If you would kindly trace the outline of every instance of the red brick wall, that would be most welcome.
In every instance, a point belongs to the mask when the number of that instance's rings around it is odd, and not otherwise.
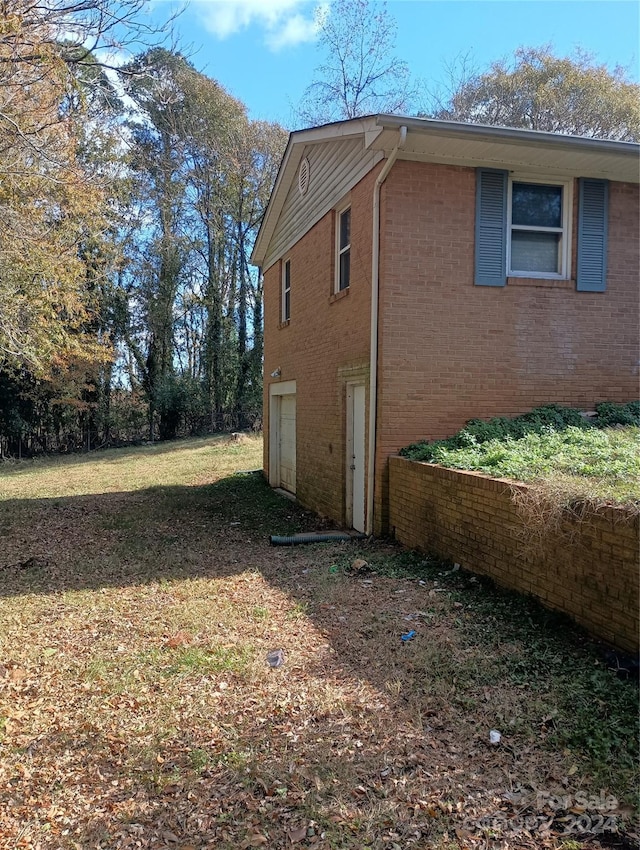
[[[475,169],[400,161],[395,164],[383,186],[380,303],[381,318],[376,479],[376,532],[387,529],[388,457],[413,440],[448,436],[459,430],[468,418],[519,414],[543,403],[552,402],[589,409],[600,400],[627,401],[638,397],[638,336],[639,294],[638,185],[611,183],[610,196],[608,287],[605,293],[576,292],[573,281],[511,281],[503,288],[474,286]],[[575,218],[574,214],[573,272],[575,276]]]
[[[594,635],[615,646],[633,653],[638,652],[640,559],[638,544],[640,530],[639,517],[622,509],[604,508],[580,518],[564,517],[559,527],[535,528],[513,501],[513,493],[525,493],[528,487],[485,477],[476,473],[456,471],[392,456],[389,461],[390,473],[390,521],[398,541],[409,547],[435,553],[471,571],[489,576],[502,585],[537,597],[548,607],[565,612]]]
[[[510,281],[505,288],[479,287],[473,285],[475,193],[475,169],[399,161],[394,165],[382,189],[379,376],[375,532],[388,529],[388,457],[415,439],[443,437],[456,432],[468,418],[514,415],[550,401],[589,409],[599,400],[625,401],[638,397],[638,322],[639,306],[638,185],[612,184],[610,196],[608,290],[603,293],[577,293],[573,281]],[[285,255],[291,259],[291,322],[280,328],[280,262],[265,273],[265,434],[268,438],[270,372],[280,366],[280,381],[296,380],[298,397],[297,455],[299,500],[320,513],[344,522],[345,436],[345,384],[348,379],[362,379],[368,390],[372,204],[373,184],[380,165],[352,190],[352,279],[348,296],[331,298],[334,273],[334,215],[330,212]],[[574,274],[576,245],[574,213],[572,248]],[[268,472],[268,443],[265,439],[265,468]]]
[[[269,376],[278,366],[281,370],[279,381],[297,380],[297,497],[303,504],[341,523],[345,520],[346,381],[358,379],[366,385],[368,394],[370,338],[372,206],[373,184],[377,173],[376,169],[351,190],[351,281],[348,293],[333,296],[335,254],[334,213],[329,213],[305,235],[283,259],[291,258],[291,318],[288,326],[280,327],[280,286],[281,264],[277,263],[265,273],[264,290],[265,324],[264,403],[265,445],[264,469],[268,474],[269,385],[274,381]]]

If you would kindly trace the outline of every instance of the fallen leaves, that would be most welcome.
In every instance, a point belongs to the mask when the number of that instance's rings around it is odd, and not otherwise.
[[[307,837],[307,826],[301,826],[303,827],[294,828],[287,830],[287,836],[292,844],[300,842]]]
[[[259,847],[268,845],[269,840],[265,834],[259,833],[252,833],[243,842],[241,846],[243,848],[255,847]]]
[[[26,678],[27,674],[26,670],[17,667],[9,670],[9,680],[13,683],[17,683],[21,682]]]
[[[188,631],[180,630],[166,641],[166,645],[170,648],[174,648],[191,645],[194,641],[193,637]]]
[[[576,753],[550,753],[532,741],[518,749],[484,745],[498,709],[512,715],[529,695],[484,682],[474,691],[455,680],[478,659],[461,645],[455,621],[461,608],[442,587],[380,576],[361,579],[385,544],[371,545],[371,561],[346,555],[344,544],[282,553],[248,527],[236,538],[212,533],[213,490],[205,486],[175,495],[155,491],[87,497],[80,512],[71,499],[55,509],[40,505],[33,526],[46,541],[57,570],[28,578],[34,564],[5,576],[0,639],[0,848],[67,850],[91,848],[127,850],[234,850],[254,847],[358,850],[484,848],[486,835],[469,825],[498,812],[511,817],[521,803],[500,794],[520,775],[539,782],[586,783]],[[554,846],[546,812],[539,832],[507,838],[511,849]],[[21,537],[21,511],[16,513],[10,561],[26,563],[30,540]],[[275,646],[287,661],[274,673],[264,661]],[[402,649],[399,636],[407,631],[413,621],[421,637]],[[544,727],[556,718],[551,706],[540,713]],[[504,722],[505,737],[516,736]]]

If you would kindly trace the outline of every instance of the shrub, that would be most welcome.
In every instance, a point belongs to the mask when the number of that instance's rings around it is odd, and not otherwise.
[[[631,425],[640,426],[640,402],[635,401],[624,404],[620,404],[609,402],[600,403],[596,405],[597,419],[597,423],[598,427],[608,427],[618,425]]]
[[[548,404],[511,419],[504,417],[495,417],[488,421],[472,418],[461,431],[449,438],[432,442],[422,441],[410,445],[400,450],[401,455],[413,460],[438,462],[436,458],[440,449],[457,450],[485,443],[493,440],[520,439],[530,434],[539,434],[566,430],[570,426],[581,429],[590,429],[595,426],[577,410],[553,404]]]

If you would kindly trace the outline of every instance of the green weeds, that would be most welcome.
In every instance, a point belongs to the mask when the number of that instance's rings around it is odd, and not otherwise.
[[[566,749],[582,754],[596,785],[616,788],[620,796],[629,796],[639,780],[638,689],[636,682],[620,680],[598,658],[598,644],[584,639],[584,634],[563,615],[550,611],[532,599],[496,587],[489,579],[470,581],[467,572],[444,572],[439,580],[472,616],[462,619],[459,631],[462,645],[476,655],[465,671],[467,691],[489,684],[495,687],[521,689],[523,694],[512,729],[516,729],[532,742],[543,740],[548,749]]]
[[[429,443],[416,443],[401,451],[402,455],[414,460],[427,461],[452,468],[480,471],[495,477],[506,477],[528,482],[543,480],[558,483],[559,488],[579,497],[625,503],[640,499],[640,430],[638,426],[638,402],[620,406],[608,403],[597,406],[598,416],[595,425],[580,415],[578,411],[553,406],[537,409],[526,415],[510,420],[498,418],[485,422],[473,420],[458,434],[448,439]]]
[[[288,610],[286,615],[286,619],[291,620],[298,620],[303,618],[308,614],[309,604],[306,602],[297,602]]]
[[[228,647],[211,647],[189,646],[167,651],[167,655],[164,661],[159,657],[159,651],[154,652],[154,668],[163,675],[167,677],[190,675],[206,675],[226,672],[240,675],[246,672],[252,654],[248,647],[241,645]]]
[[[189,759],[190,765],[194,772],[200,773],[209,767],[211,763],[211,757],[207,750],[200,748],[194,748],[189,753]]]

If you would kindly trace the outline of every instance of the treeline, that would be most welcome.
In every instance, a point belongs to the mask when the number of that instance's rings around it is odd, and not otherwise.
[[[208,431],[260,427],[262,387],[262,283],[247,261],[288,136],[277,124],[249,120],[244,106],[177,52],[163,47],[146,47],[124,66],[110,68],[107,47],[112,35],[122,42],[123,24],[139,39],[138,2],[122,3],[112,33],[107,0],[70,4],[66,15],[59,16],[64,3],[0,3],[0,456],[84,449],[142,439],[169,438]],[[68,42],[69,15],[77,15],[78,36]],[[93,36],[92,50],[86,47],[88,34]]]
[[[262,288],[247,260],[286,144],[286,132],[276,124],[249,120],[244,106],[175,50],[162,47],[164,34],[152,28],[142,0],[0,0],[0,456],[85,448],[210,431],[260,426],[262,387]],[[417,113],[440,119],[493,124],[630,141],[640,138],[640,89],[620,67],[611,71],[578,49],[571,57],[557,57],[549,46],[525,48],[479,72],[463,58],[448,69],[449,79],[441,90],[421,92],[428,104]],[[371,0],[335,0],[317,14],[318,42],[324,56],[298,110],[302,126],[379,111],[413,112],[419,88],[411,82],[408,66],[394,55],[395,21]],[[124,65],[115,58],[133,57]]]

